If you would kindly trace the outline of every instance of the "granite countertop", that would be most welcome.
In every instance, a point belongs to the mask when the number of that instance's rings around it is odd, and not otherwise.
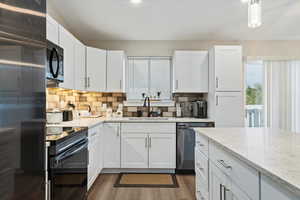
[[[106,118],[101,117],[97,118],[82,118],[67,122],[63,122],[59,124],[50,124],[46,126],[49,127],[60,127],[64,126],[75,127],[88,127],[90,128],[105,122],[108,123],[167,123],[186,122],[214,122],[214,120],[210,119],[187,118],[175,118],[159,117],[155,118],[153,117],[149,118],[143,117],[137,118],[139,117],[131,117],[111,118]]]
[[[255,168],[263,174],[269,177],[283,185],[296,194],[300,196],[300,134],[283,131],[279,130],[263,128],[195,128],[196,132],[208,137],[210,141],[211,141],[222,147],[222,148],[246,163]]]

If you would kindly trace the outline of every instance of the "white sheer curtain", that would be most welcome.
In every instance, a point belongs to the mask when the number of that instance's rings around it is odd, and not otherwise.
[[[266,90],[267,120],[267,127],[278,128],[290,131],[300,132],[300,61],[264,61],[265,68],[266,72]]]

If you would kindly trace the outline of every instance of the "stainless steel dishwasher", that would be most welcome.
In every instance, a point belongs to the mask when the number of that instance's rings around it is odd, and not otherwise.
[[[195,132],[192,128],[203,127],[214,127],[214,122],[195,122],[191,123],[177,123],[177,128],[176,133],[177,131],[176,142],[176,173],[179,174],[193,174],[195,173],[194,168],[194,158],[195,136]]]

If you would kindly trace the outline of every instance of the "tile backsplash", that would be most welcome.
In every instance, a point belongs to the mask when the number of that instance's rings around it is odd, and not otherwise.
[[[57,88],[47,88],[47,109],[63,109],[67,108],[68,102],[74,104],[77,110],[88,110],[88,105],[91,106],[92,112],[94,114],[103,114],[101,109],[103,104],[107,104],[107,108],[112,108],[115,112],[117,109],[119,104],[123,104],[126,99],[126,94],[122,93],[111,93],[89,92],[85,92],[73,90],[69,90]],[[179,94],[173,94],[173,100],[177,103],[181,103],[190,102],[201,99],[206,98],[204,94],[188,93],[183,93]],[[123,107],[123,113],[124,117],[138,117],[138,110],[143,116],[147,116],[147,108],[143,107]],[[176,110],[175,106],[173,107],[151,107],[151,110],[155,112],[160,111],[163,117],[176,117]]]
[[[57,88],[47,88],[47,109],[52,109],[56,108],[61,109],[66,109],[68,102],[74,104],[77,110],[88,110],[88,104],[91,108],[93,114],[101,114],[101,108],[103,104],[108,104],[106,105],[114,110],[117,110],[119,104],[123,104],[123,102],[126,98],[125,94],[121,93],[109,93],[89,92],[85,92],[74,90],[69,90]]]

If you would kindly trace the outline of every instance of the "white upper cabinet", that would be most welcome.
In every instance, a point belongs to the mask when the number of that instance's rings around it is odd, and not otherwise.
[[[211,59],[210,60],[211,77],[212,89],[216,91],[243,91],[243,76],[242,53],[242,46],[215,46],[210,52]]]
[[[86,68],[86,56],[85,45],[80,42],[81,41],[76,40],[75,43],[75,58],[74,56],[75,62],[75,89],[78,90],[85,90],[86,84]]]
[[[106,50],[96,49],[98,48],[87,47],[86,50],[86,66],[87,74],[86,89],[89,91],[101,92],[105,92],[106,90]]]
[[[124,92],[125,90],[124,78],[125,64],[125,55],[124,51],[107,51],[107,92]]]
[[[173,73],[173,92],[176,93],[186,92],[187,93],[208,93],[208,52],[206,51],[175,51],[173,63],[174,64]]]
[[[64,82],[59,85],[61,87],[67,89],[75,89],[75,78],[74,80],[75,74],[75,39],[73,35],[64,28],[65,27],[60,26],[59,29],[59,46],[63,48],[64,50]]]
[[[59,44],[59,25],[51,16],[47,15],[46,17],[47,21],[46,26],[47,32],[46,36],[47,34],[47,39],[57,45]]]

